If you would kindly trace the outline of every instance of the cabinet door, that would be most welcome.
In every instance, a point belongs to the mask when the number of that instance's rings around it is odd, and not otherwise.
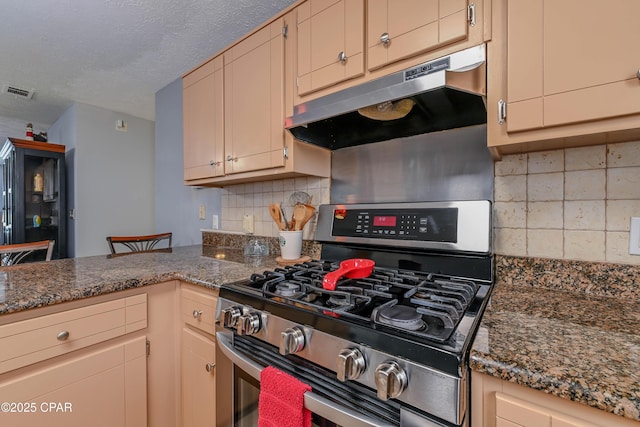
[[[9,412],[3,411],[1,417],[3,425],[18,427],[22,426],[77,427],[93,426],[98,427],[137,427],[147,424],[146,403],[146,340],[144,336],[108,348],[38,369],[19,377],[0,383],[0,402],[10,402]]]
[[[223,109],[224,105],[223,96],[223,58],[220,56],[213,59],[188,75],[183,80],[183,108],[184,162],[184,180],[190,180],[220,176],[224,175],[223,151],[224,147]]]
[[[283,166],[284,130],[284,51],[283,20],[279,19],[250,36],[224,53],[225,75],[225,173],[236,173]]]
[[[490,75],[495,71],[494,80],[500,94],[495,101],[502,100],[506,102],[506,119],[501,125],[504,129],[499,131],[506,140],[494,140],[494,145],[516,142],[532,141],[637,128],[640,117],[640,86],[637,74],[640,67],[640,52],[635,45],[640,35],[640,28],[635,19],[640,13],[640,2],[633,0],[615,0],[611,2],[582,2],[575,0],[562,1],[544,0],[527,1],[505,0],[497,3],[494,8],[506,21],[505,29],[496,32],[496,38],[506,37],[502,42],[504,53],[488,50]],[[501,72],[494,67],[506,66],[506,88],[495,80]],[[498,107],[495,103],[489,112]],[[490,117],[490,127],[495,125]],[[499,24],[500,19],[493,20]]]
[[[435,49],[446,44],[465,39],[468,33],[467,12],[467,0],[367,0],[367,37],[368,69],[372,70],[392,62]]]
[[[182,411],[183,427],[196,427],[215,426],[216,401],[215,396],[215,344],[213,340],[184,326],[182,330],[182,356],[181,360],[182,370]]]
[[[298,95],[302,95],[354,77],[364,75],[364,0],[310,0],[298,7],[297,82]]]

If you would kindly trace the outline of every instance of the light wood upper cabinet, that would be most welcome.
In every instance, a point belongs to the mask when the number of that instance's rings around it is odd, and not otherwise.
[[[224,175],[224,136],[223,59],[221,55],[212,59],[183,78],[183,119],[184,153],[184,177],[185,181],[221,176]]]
[[[278,19],[237,44],[224,53],[225,87],[224,117],[225,123],[225,172],[229,174],[283,166],[284,162],[283,150],[284,146],[284,19]]]
[[[468,21],[467,0],[367,0],[367,64],[369,71],[396,61],[424,52],[435,49],[447,44],[467,38],[468,32]]]
[[[297,7],[297,77],[296,82],[299,95],[303,95],[311,92],[354,77],[364,75],[364,0],[310,0]]]
[[[297,43],[295,19],[296,13],[293,8],[259,28],[198,68],[183,77],[185,185],[217,186],[307,176],[330,176],[330,151],[295,140],[284,128],[284,119],[293,109],[294,90],[293,86]]]
[[[494,2],[494,40],[489,43],[489,145],[506,152],[528,149],[543,149],[560,147],[564,144],[581,145],[587,136],[640,128],[640,79],[637,74],[640,68],[640,50],[635,46],[640,36],[640,28],[635,19],[640,13],[640,2],[633,0],[615,0],[611,2],[594,2],[539,0],[528,1],[500,0]],[[604,139],[592,138],[595,143]]]

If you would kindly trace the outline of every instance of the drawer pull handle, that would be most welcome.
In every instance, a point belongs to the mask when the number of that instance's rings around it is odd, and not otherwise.
[[[192,314],[195,319],[198,319],[202,314],[203,313],[202,310],[194,310]]]
[[[384,33],[382,33],[382,35],[380,37],[381,44],[386,47],[388,47],[391,41],[390,35],[386,32]]]
[[[62,341],[63,341],[67,340],[69,336],[69,332],[67,331],[62,331],[57,334],[57,340]]]
[[[213,371],[215,367],[215,363],[207,363],[205,366],[206,371],[210,373],[211,372]]]
[[[338,55],[338,59],[341,63],[345,64],[347,60],[347,56],[344,51],[341,51]]]

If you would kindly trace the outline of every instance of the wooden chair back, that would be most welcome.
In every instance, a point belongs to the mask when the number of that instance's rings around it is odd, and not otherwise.
[[[163,233],[150,235],[132,236],[109,236],[106,238],[111,252],[110,256],[114,256],[146,252],[172,252],[172,232],[168,233]]]
[[[29,255],[36,251],[46,250],[45,261],[50,261],[52,257],[55,240],[46,240],[34,242],[4,245],[0,245],[0,266],[7,266],[17,264],[23,261]]]

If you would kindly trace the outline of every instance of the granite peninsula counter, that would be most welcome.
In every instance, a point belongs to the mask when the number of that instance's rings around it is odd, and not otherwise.
[[[0,268],[0,315],[41,307],[153,284],[176,279],[210,288],[217,288],[222,284],[248,278],[251,274],[275,267],[276,263],[274,257],[266,257],[260,266],[252,266],[244,262],[242,251],[237,249],[218,249],[214,247],[196,245],[198,246],[174,247],[171,253],[151,253],[135,254],[110,258],[106,256],[94,256],[18,265]]]
[[[631,266],[601,263],[592,263],[524,258],[496,257],[496,284],[487,310],[484,315],[470,355],[470,363],[472,370],[587,405],[640,422],[640,268]]]

